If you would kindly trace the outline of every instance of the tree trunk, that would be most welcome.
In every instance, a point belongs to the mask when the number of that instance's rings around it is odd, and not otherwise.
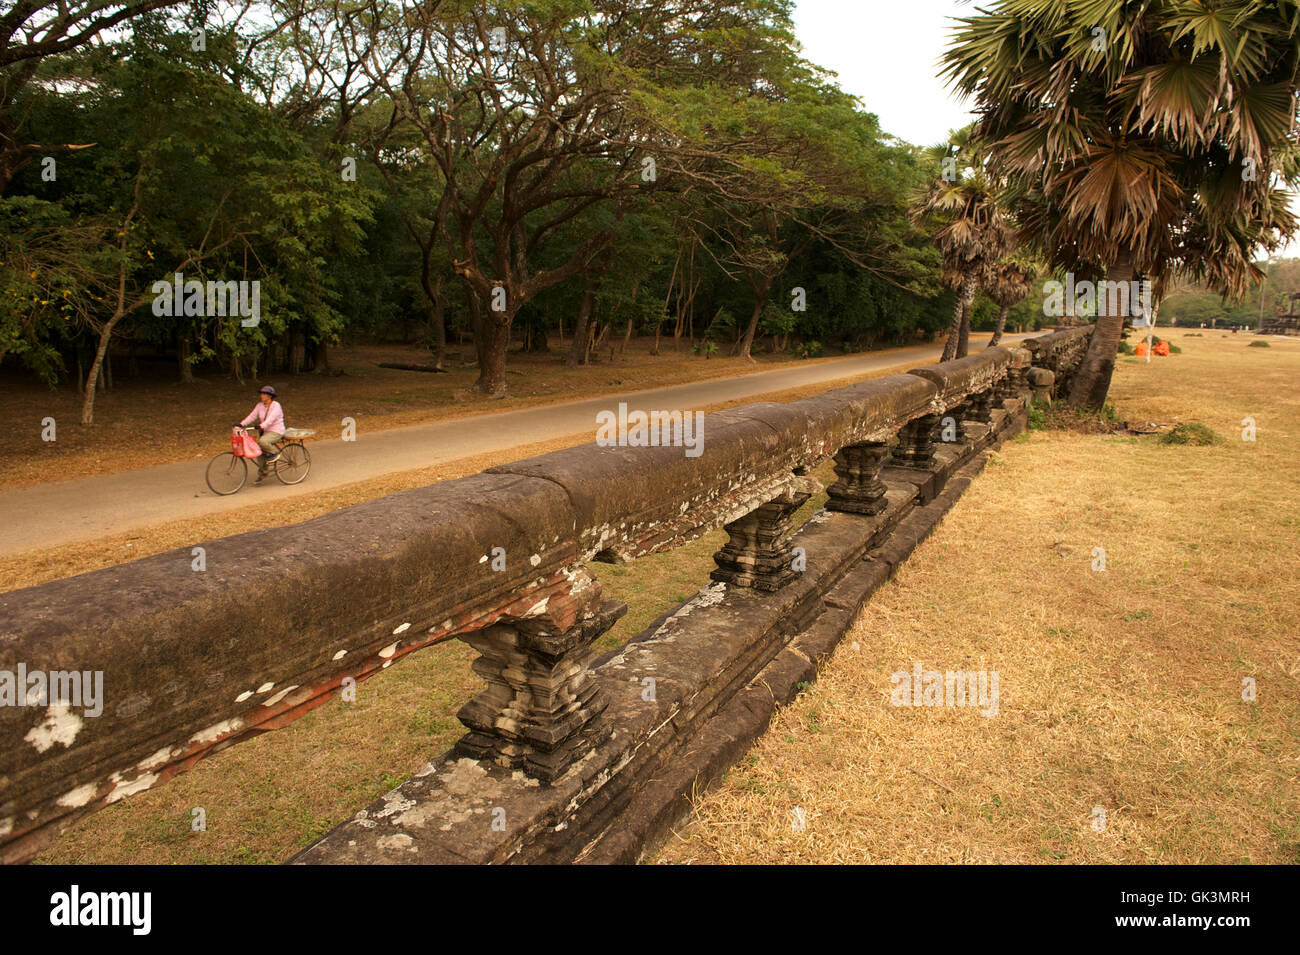
[[[733,353],[740,357],[752,360],[751,351],[754,338],[762,309],[767,300],[773,278],[765,276],[763,280],[755,285],[751,285],[753,292],[753,307],[749,322],[742,338],[738,343]]]
[[[587,281],[585,287],[572,343],[564,366],[572,368],[586,361],[586,353],[589,342],[589,326],[594,294],[594,283]]]
[[[466,298],[470,314],[470,333],[476,356],[476,362],[480,370],[479,381],[475,383],[474,388],[479,391],[479,386],[485,377],[483,371],[487,363],[487,349],[486,344],[489,334],[487,327],[489,321],[484,318],[482,305],[473,287],[466,280],[465,285]]]
[[[475,336],[479,359],[480,374],[473,389],[487,396],[496,398],[505,397],[508,393],[505,376],[505,360],[509,343],[513,312],[509,310],[501,320],[493,316],[484,316],[480,306],[478,318],[478,329]]]
[[[1007,318],[1011,307],[1004,304],[1001,309],[994,333],[988,347],[998,346],[1004,331]]]
[[[972,310],[972,306],[968,303],[963,312],[962,320],[959,332],[957,352],[955,358],[965,358],[969,353],[970,321],[970,314]]]
[[[98,344],[94,358],[85,379],[81,417],[81,425],[90,427],[94,422],[94,405],[97,381],[100,373],[100,367],[107,351],[112,332],[119,320],[123,317],[123,313],[118,312],[106,323],[101,331]]]
[[[525,350],[530,353],[539,354],[551,352],[548,335],[544,323],[544,318],[539,315],[527,324],[528,342]]]
[[[1103,406],[1108,393],[1125,316],[1122,307],[1114,309],[1112,314],[1110,295],[1099,295],[1097,322],[1088,350],[1073,380],[1067,404],[1075,408],[1085,407],[1099,409]],[[1108,282],[1130,282],[1135,275],[1131,252],[1125,249],[1108,270],[1106,278]],[[1122,306],[1122,296],[1116,296],[1117,304]]]
[[[940,361],[950,361],[956,356],[961,326],[966,306],[973,300],[976,286],[976,276],[972,273],[966,276],[957,295],[954,310],[953,319],[942,356]]]
[[[439,276],[434,284],[434,287],[429,318],[434,338],[433,368],[441,370],[445,359],[446,348],[445,305],[442,289],[443,276]]]
[[[189,360],[191,353],[190,342],[184,331],[179,331],[178,336],[178,381],[183,384],[192,384],[194,380],[192,365]]]

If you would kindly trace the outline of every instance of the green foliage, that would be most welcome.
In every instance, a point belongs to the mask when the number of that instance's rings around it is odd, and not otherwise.
[[[1166,445],[1185,445],[1206,446],[1220,444],[1224,442],[1223,438],[1207,426],[1198,422],[1179,423],[1170,431],[1160,436],[1159,443]]]
[[[98,307],[91,288],[106,263],[98,223],[77,225],[71,211],[56,203],[22,195],[0,200],[0,356],[13,355],[52,387],[64,369],[59,347],[75,336],[80,316]]]
[[[1135,354],[1136,350],[1135,346],[1126,340],[1121,339],[1118,344],[1118,354],[1125,355],[1131,355]]]
[[[1269,342],[1261,339],[1257,339],[1249,343],[1249,347],[1271,347]]]
[[[919,150],[884,134],[877,119],[799,54],[788,0],[684,0],[680,16],[667,17],[652,0],[554,0],[496,5],[463,0],[439,5],[308,5],[293,36],[272,26],[277,8],[256,2],[237,30],[208,23],[205,51],[191,49],[187,8],[140,15],[95,42],[42,58],[37,71],[0,105],[0,172],[12,172],[0,202],[0,364],[60,385],[110,329],[109,353],[127,343],[189,361],[198,373],[257,373],[285,367],[292,348],[371,338],[432,342],[438,313],[448,331],[467,331],[484,292],[471,281],[511,283],[514,335],[540,343],[563,322],[570,330],[590,285],[593,323],[615,336],[679,331],[707,359],[753,333],[756,348],[808,357],[928,339],[950,321],[954,296],[941,282],[941,254],[908,216],[910,199],[934,177]],[[235,316],[155,316],[152,288],[179,269],[187,279],[260,282],[262,321],[250,329]],[[513,56],[487,75],[468,57],[383,58],[414,38],[447,40],[477,51],[476,18],[505,25]],[[85,146],[57,152],[58,176],[48,181],[39,162],[4,167],[6,157],[29,156],[34,142]],[[1012,311],[1008,327],[1039,327],[1040,305],[1029,300]],[[972,305],[975,328],[992,328],[999,308],[983,294]],[[362,73],[342,69],[343,59],[376,41]],[[658,160],[658,179],[641,177],[643,159]],[[355,180],[340,174],[354,160]]]
[[[760,316],[759,329],[764,333],[774,335],[786,335],[793,331],[798,324],[797,313],[770,302],[764,306]]]
[[[1059,403],[1043,408],[1039,426],[1044,429],[1089,434],[1109,434],[1123,427],[1113,404],[1106,402],[1099,408],[1075,408],[1063,403]],[[1031,407],[1031,423],[1034,419],[1034,413]]]

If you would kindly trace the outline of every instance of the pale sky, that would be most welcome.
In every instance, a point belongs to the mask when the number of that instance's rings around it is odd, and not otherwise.
[[[965,126],[973,118],[937,77],[939,57],[948,43],[953,24],[950,17],[974,14],[975,6],[968,0],[797,0],[794,15],[796,33],[808,60],[838,74],[840,87],[861,99],[865,108],[879,116],[883,130],[922,147],[945,140],[949,129]]]

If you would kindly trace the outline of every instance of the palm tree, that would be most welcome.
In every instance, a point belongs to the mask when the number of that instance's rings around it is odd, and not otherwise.
[[[968,335],[970,309],[977,289],[988,280],[990,267],[1011,248],[1014,231],[1002,210],[995,183],[984,169],[981,155],[966,129],[952,132],[949,142],[926,150],[926,156],[937,165],[941,173],[913,203],[912,216],[918,225],[929,228],[941,256],[941,277],[944,285],[957,291],[953,319],[941,361],[965,355],[963,330]]]
[[[1001,307],[994,334],[988,347],[998,346],[1004,331],[1007,317],[1010,309],[1029,296],[1033,290],[1038,271],[1035,267],[1015,261],[998,262],[992,269],[990,279],[985,287],[986,293]]]
[[[1253,263],[1260,249],[1273,251],[1295,228],[1281,184],[1294,188],[1300,178],[1295,149],[1294,96],[1300,60],[1300,6],[1293,1],[1227,0],[1212,5],[1183,0],[992,0],[981,14],[960,19],[954,42],[944,56],[946,75],[958,91],[974,97],[981,116],[977,131],[988,147],[992,169],[1019,185],[1024,203],[1015,209],[1022,236],[1034,239],[1054,267],[1104,269],[1108,282],[1129,282],[1140,274],[1165,287],[1169,273],[1197,276],[1228,296],[1241,295],[1259,275]],[[1101,406],[1107,394],[1125,311],[1122,299],[1106,297],[1086,359],[1067,399],[1074,405]]]

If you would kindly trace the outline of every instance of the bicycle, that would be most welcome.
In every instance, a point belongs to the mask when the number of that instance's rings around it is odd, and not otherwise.
[[[234,427],[231,436],[231,450],[216,455],[207,466],[205,478],[209,488],[218,495],[230,495],[240,490],[247,481],[249,456],[245,451],[245,436],[249,436],[253,428]],[[311,463],[310,455],[302,440],[315,434],[315,430],[288,428],[279,446],[279,454],[273,465],[276,478],[284,485],[296,485],[307,477]]]

